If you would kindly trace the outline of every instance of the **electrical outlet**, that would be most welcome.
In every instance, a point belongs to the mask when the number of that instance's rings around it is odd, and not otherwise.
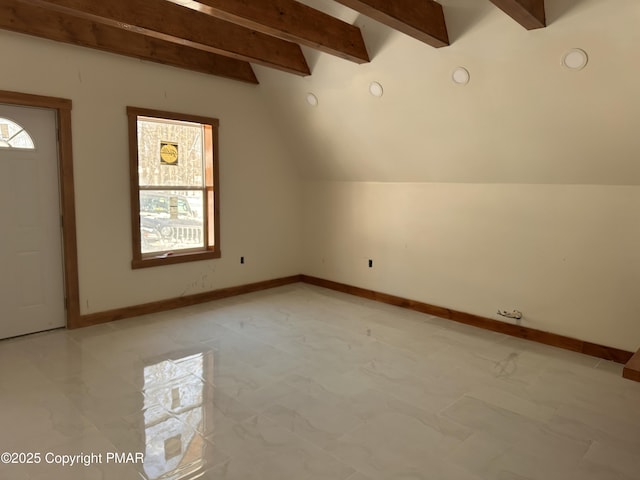
[[[371,268],[373,267],[373,261],[374,260],[370,259],[368,261],[368,267]]]
[[[521,312],[517,310],[513,310],[510,312],[506,310],[498,310],[497,313],[498,315],[509,318],[518,320],[522,319],[523,315],[522,312]]]
[[[246,257],[242,256],[240,258],[240,263],[243,264],[245,263],[245,258]]]

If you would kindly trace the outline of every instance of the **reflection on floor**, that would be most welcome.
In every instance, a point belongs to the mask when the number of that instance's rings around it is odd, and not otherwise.
[[[0,452],[37,453],[30,464],[0,463],[0,478],[13,480],[76,479],[158,480],[219,479],[249,480],[484,479],[632,480],[640,478],[640,383],[621,379],[622,365],[521,340],[303,284],[297,284],[189,308],[72,331],[57,331],[0,342]],[[61,466],[60,462],[74,458],[81,465]]]

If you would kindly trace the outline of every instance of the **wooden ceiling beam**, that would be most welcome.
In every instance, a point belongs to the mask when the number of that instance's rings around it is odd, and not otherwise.
[[[448,35],[442,5],[432,0],[335,0],[338,2],[384,24],[437,48],[449,45]]]
[[[369,55],[359,28],[294,0],[251,1],[241,0],[199,0],[185,5],[217,18],[228,21],[247,28],[293,42],[358,63],[365,63],[369,61]]]
[[[27,3],[106,25],[132,31],[155,38],[241,60],[258,64],[303,76],[310,75],[310,70],[299,45],[233,24],[164,0],[110,0],[106,1],[86,0],[20,0]]]
[[[491,2],[510,16],[528,30],[538,29],[546,27],[546,20],[544,0],[491,0]]]
[[[26,4],[18,0],[0,0],[0,28],[57,41],[83,46],[194,71],[254,84],[259,83],[249,63],[138,34],[134,32],[96,23],[76,17]]]

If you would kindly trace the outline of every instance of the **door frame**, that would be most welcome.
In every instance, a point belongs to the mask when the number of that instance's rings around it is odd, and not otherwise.
[[[66,304],[66,325],[68,329],[80,327],[79,284],[75,206],[75,196],[73,166],[71,117],[72,101],[68,99],[20,93],[0,90],[0,103],[18,106],[46,108],[55,111],[57,119],[58,161],[60,197],[62,221],[62,238],[65,304]]]

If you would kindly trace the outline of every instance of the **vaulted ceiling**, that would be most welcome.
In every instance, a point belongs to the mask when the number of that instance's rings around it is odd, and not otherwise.
[[[88,47],[250,83],[259,83],[251,64],[255,64],[302,76],[312,74],[301,45],[359,64],[371,61],[360,28],[294,0],[0,0],[0,28],[54,40]],[[446,47],[456,40],[448,38],[446,13],[438,2],[431,0],[336,0],[340,4],[436,48]],[[489,0],[527,30],[545,27],[544,0]]]

